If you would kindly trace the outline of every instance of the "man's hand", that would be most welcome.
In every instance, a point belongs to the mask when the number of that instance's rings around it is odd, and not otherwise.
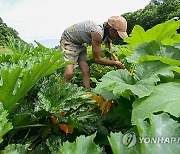
[[[120,69],[125,69],[125,66],[119,61],[115,61],[115,65]]]
[[[119,69],[125,69],[125,67],[119,60],[115,55],[115,54],[112,53],[110,59],[111,57],[111,60],[115,61],[116,65]]]
[[[114,61],[119,61],[119,58],[118,60],[117,55],[116,57],[114,53],[113,52],[110,56],[110,59]]]

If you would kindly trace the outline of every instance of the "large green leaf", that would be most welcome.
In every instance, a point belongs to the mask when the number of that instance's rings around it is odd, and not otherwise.
[[[143,99],[138,99],[133,103],[132,120],[133,125],[137,120],[138,119],[145,119],[151,113],[162,111],[170,113],[170,114],[175,116],[178,117],[180,116],[180,109],[179,111],[180,105],[180,83],[172,83],[171,82],[167,83],[161,84],[157,86],[156,87],[153,93],[148,97],[142,98]]]
[[[108,72],[107,74],[103,76],[101,80],[103,82],[98,83],[96,88],[94,90],[95,93],[102,95],[102,96],[107,99],[113,99],[109,97],[111,95],[108,95],[108,98],[106,94],[105,96],[102,89],[109,91],[115,95],[119,94],[120,95],[125,96],[129,96],[132,92],[140,98],[144,97],[149,95],[154,91],[155,85],[159,80],[160,82],[159,75],[161,75],[171,77],[173,78],[174,76],[171,70],[175,67],[171,66],[170,66],[157,61],[155,62],[144,62],[138,65],[135,70],[134,74],[132,76],[126,71],[128,70],[120,70]]]
[[[9,131],[14,127],[12,125],[9,121],[8,123],[7,115],[8,115],[7,111],[3,109],[1,102],[0,104],[0,143],[3,141],[2,137]]]
[[[132,55],[126,58],[129,63],[137,62],[136,63],[140,61],[154,61],[159,60],[166,64],[180,66],[180,49],[172,46],[167,45],[163,45],[154,41],[150,41],[152,42],[142,44],[136,47],[134,50]]]
[[[180,124],[175,121],[171,119],[169,115],[165,113],[163,113],[159,115],[155,115],[151,114],[149,117],[150,123],[144,121],[139,119],[136,123],[138,130],[140,138],[141,152],[143,154],[147,154],[151,153],[162,154],[160,153],[167,154],[171,154],[169,153],[175,154],[179,154],[180,148],[179,143],[180,129]],[[152,143],[148,142],[151,140]]]
[[[180,26],[180,20],[178,21],[170,20],[164,23],[160,24],[159,24],[150,29],[145,32],[144,30],[141,26],[137,25],[133,28],[132,32],[129,37],[125,39],[125,42],[130,43],[130,45],[132,49],[136,47],[136,46],[145,42],[149,42],[153,40],[157,41],[158,42],[162,42],[163,44],[163,40],[170,38],[172,38],[174,34],[177,34],[176,31]],[[179,37],[178,36],[177,41],[175,40],[172,42],[173,41],[169,41],[169,44],[166,40],[165,43],[166,45],[172,45],[172,43],[180,43],[179,41]],[[177,36],[173,38],[174,39],[176,39]]]
[[[4,108],[10,112],[11,112],[14,107],[15,107],[17,102],[23,97],[26,95],[26,94],[38,80],[59,68],[64,67],[65,62],[62,59],[61,61],[62,53],[58,52],[52,53],[54,52],[50,53],[48,54],[50,55],[45,55],[41,57],[29,56],[29,59],[25,61],[21,60],[19,60],[18,64],[16,64],[2,63],[0,67],[0,100],[3,104]]]
[[[86,137],[82,135],[83,136],[77,137],[76,142],[70,143],[68,141],[64,143],[62,147],[61,146],[61,150],[62,154],[98,154],[102,153],[102,149],[97,145],[93,142],[94,137],[95,139],[95,134],[92,135],[87,137]]]
[[[133,48],[140,44],[145,43],[143,42],[148,42],[149,40],[146,34],[146,33],[142,27],[138,25],[135,25],[130,35],[130,37],[124,39],[125,42],[130,43],[130,47]]]
[[[137,154],[135,153],[142,154],[148,154],[152,153],[159,154],[179,154],[180,149],[179,142],[180,128],[179,130],[180,124],[175,121],[171,119],[169,115],[165,113],[161,113],[163,114],[157,115],[150,114],[148,117],[149,124],[148,122],[141,119],[136,120],[137,133],[136,131],[132,132],[127,132],[124,136],[121,132],[117,133],[111,133],[109,138],[108,136],[108,138],[111,147],[114,154],[132,154],[130,153]]]

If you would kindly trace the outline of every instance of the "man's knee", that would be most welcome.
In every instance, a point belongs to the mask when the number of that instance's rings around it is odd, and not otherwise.
[[[65,72],[64,77],[67,82],[72,80],[73,76],[73,72]]]
[[[71,81],[73,77],[74,71],[73,65],[71,66],[67,66],[64,73],[64,79],[66,82],[70,82]]]

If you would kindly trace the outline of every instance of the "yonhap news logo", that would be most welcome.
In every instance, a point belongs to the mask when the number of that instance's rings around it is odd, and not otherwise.
[[[133,132],[127,132],[129,133],[125,133],[122,138],[122,142],[125,147],[129,148],[133,147],[136,143],[137,142],[141,143],[140,144],[144,143],[145,144],[171,144],[175,143],[179,144],[180,142],[180,137],[147,137],[149,136],[141,137],[137,137],[135,133]]]
[[[123,135],[122,142],[125,147],[129,148],[135,145],[136,143],[136,134],[133,132],[128,132],[130,133],[126,133]]]

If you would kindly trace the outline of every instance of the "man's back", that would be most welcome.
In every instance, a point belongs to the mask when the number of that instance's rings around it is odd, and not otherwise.
[[[75,44],[82,44],[84,43],[91,44],[91,32],[97,32],[103,39],[104,32],[103,25],[99,25],[93,21],[86,21],[82,22],[75,24],[68,28],[64,31],[62,37],[63,37],[67,40],[70,41]]]

